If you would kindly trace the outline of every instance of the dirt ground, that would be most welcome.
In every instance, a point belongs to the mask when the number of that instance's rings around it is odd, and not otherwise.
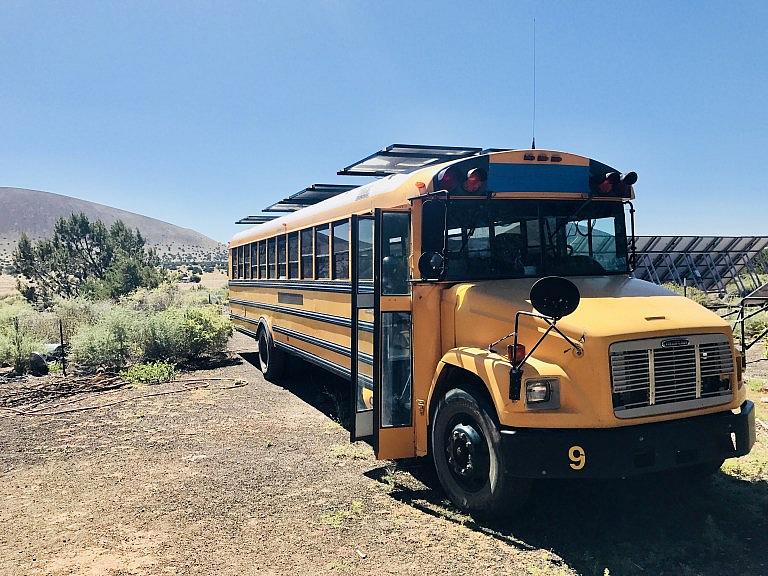
[[[0,574],[6,575],[319,574],[603,574],[607,567],[611,574],[768,574],[765,552],[768,546],[768,475],[748,479],[729,473],[684,497],[650,482],[548,483],[535,487],[532,501],[518,516],[501,525],[480,524],[457,512],[445,500],[426,462],[412,461],[396,465],[375,461],[367,444],[348,444],[348,432],[335,420],[344,420],[348,399],[339,380],[295,362],[283,387],[265,383],[250,354],[243,354],[228,365],[193,375],[247,381],[245,386],[232,388],[233,380],[211,381],[208,388],[154,397],[145,394],[183,389],[178,383],[116,391],[70,404],[69,408],[131,399],[102,409],[52,416],[0,416]],[[239,334],[230,343],[234,350],[253,351],[253,342]]]

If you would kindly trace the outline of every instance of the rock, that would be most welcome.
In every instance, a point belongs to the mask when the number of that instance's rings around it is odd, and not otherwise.
[[[38,353],[32,352],[29,357],[29,365],[28,369],[29,373],[33,376],[43,376],[48,374],[49,370],[48,365],[44,357]]]
[[[45,345],[45,358],[50,361],[60,359],[62,355],[62,345],[59,343],[51,343]]]

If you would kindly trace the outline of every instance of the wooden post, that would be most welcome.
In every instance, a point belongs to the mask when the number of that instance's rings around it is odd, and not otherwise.
[[[63,320],[59,319],[60,345],[61,343],[61,354],[62,372],[65,377],[66,375],[66,357],[64,340],[63,327]]]

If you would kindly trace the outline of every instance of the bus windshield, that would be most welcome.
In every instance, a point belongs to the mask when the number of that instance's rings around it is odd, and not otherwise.
[[[471,280],[505,278],[540,277],[547,275],[578,276],[621,274],[629,273],[626,232],[623,204],[616,202],[570,201],[554,200],[496,200],[484,201],[451,201],[447,216],[446,261],[445,280]]]

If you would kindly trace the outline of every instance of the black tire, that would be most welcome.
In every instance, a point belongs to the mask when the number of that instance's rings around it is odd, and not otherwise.
[[[501,446],[501,437],[494,411],[488,401],[463,389],[456,388],[447,392],[437,405],[431,427],[431,449],[436,471],[441,484],[452,502],[465,512],[479,518],[499,518],[507,515],[524,504],[530,492],[531,481],[524,479],[512,478],[507,474]]]
[[[275,347],[270,334],[265,328],[260,328],[258,338],[258,356],[260,368],[266,380],[270,382],[276,382],[283,376],[285,368],[285,354]]]

